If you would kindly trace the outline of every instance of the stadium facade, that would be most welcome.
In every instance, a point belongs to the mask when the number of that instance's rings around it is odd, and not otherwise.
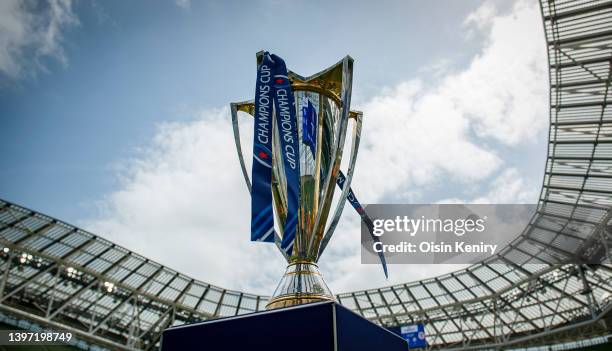
[[[425,324],[429,348],[449,350],[520,348],[607,337],[612,333],[612,266],[610,262],[612,242],[612,68],[612,1],[591,1],[541,0],[541,6],[548,52],[550,80],[550,130],[544,180],[537,209],[530,222],[517,239],[493,257],[463,270],[426,280],[336,295],[340,303],[374,322],[387,327],[419,323]],[[0,323],[29,330],[43,327],[73,331],[79,341],[77,347],[85,349],[153,350],[158,348],[161,331],[170,326],[259,311],[265,307],[268,297],[225,289],[192,278],[157,263],[86,231],[7,201],[0,201]],[[581,264],[583,249],[596,242],[606,249],[600,264]]]

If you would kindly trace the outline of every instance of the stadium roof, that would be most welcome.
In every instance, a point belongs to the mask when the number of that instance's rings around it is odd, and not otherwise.
[[[491,348],[502,345],[526,346],[587,338],[610,333],[612,301],[612,267],[610,263],[612,239],[612,114],[612,76],[612,1],[555,1],[541,0],[550,69],[550,124],[548,154],[538,209],[529,224],[517,239],[495,256],[463,270],[427,280],[337,295],[338,301],[376,323],[391,326],[424,322],[431,349]],[[229,290],[196,280],[76,227],[9,202],[0,200],[0,257],[1,261],[0,310],[3,314],[43,325],[74,331],[81,340],[108,348],[128,350],[156,349],[162,330],[169,326],[263,310],[267,297]],[[601,264],[585,264],[592,247],[599,247]]]

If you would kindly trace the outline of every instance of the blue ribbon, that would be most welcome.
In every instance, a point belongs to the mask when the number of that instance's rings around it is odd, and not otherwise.
[[[300,192],[300,168],[299,147],[297,119],[296,115],[294,98],[290,83],[286,66],[284,60],[276,55],[272,54],[271,57],[275,64],[273,80],[274,102],[275,106],[277,126],[279,133],[281,150],[287,186],[287,215],[284,227],[281,247],[287,254],[291,255],[296,234],[298,219],[298,215]]]
[[[367,214],[354,194],[352,188],[349,188],[347,199],[360,216],[363,222],[368,229],[370,235],[374,242],[380,242],[379,238],[373,234],[374,227],[373,222]],[[386,278],[388,278],[388,271],[385,257],[383,252],[379,252],[378,255],[381,262],[384,272]],[[346,180],[346,178],[342,171],[340,171],[336,182],[339,188],[342,189]]]
[[[251,241],[274,242],[274,224],[271,189],[272,163],[272,119],[273,103],[276,114],[277,127],[279,131],[281,151],[287,186],[287,216],[284,227],[281,247],[287,254],[291,255],[297,229],[300,187],[299,144],[293,92],[287,76],[287,68],[281,57],[265,52],[258,68],[256,88],[252,177],[253,181],[251,203]]]
[[[252,174],[251,219],[251,241],[274,242],[274,227],[272,201],[271,186],[272,158],[272,108],[273,93],[272,84],[274,64],[270,56],[266,53],[258,67],[255,98],[254,131]]]
[[[311,99],[306,99],[306,104],[302,108],[302,138],[304,144],[308,145],[313,155],[316,155],[317,128],[317,116],[316,111],[310,100]]]

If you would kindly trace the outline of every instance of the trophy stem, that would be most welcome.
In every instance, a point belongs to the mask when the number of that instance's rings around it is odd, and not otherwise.
[[[266,306],[268,310],[307,303],[323,301],[335,301],[334,297],[324,281],[316,263],[306,260],[290,262],[276,290]]]

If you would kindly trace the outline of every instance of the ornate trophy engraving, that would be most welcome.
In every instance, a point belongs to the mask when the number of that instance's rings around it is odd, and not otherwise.
[[[297,221],[294,240],[289,250],[281,246],[288,213],[288,181],[283,160],[281,133],[277,124],[278,115],[275,106],[271,136],[271,190],[275,225],[273,231],[274,241],[288,262],[286,271],[267,305],[268,309],[324,300],[335,300],[322,277],[317,264],[337,225],[348,195],[359,145],[362,122],[362,112],[350,111],[353,64],[352,58],[347,56],[335,65],[309,77],[303,77],[291,71],[286,72],[294,99],[299,150],[296,159],[299,163],[299,199],[297,203]],[[248,189],[252,194],[252,183],[247,172],[240,140],[238,117],[239,110],[255,116],[256,101],[231,103],[231,110],[235,142],[242,170]],[[341,160],[349,125],[352,126],[351,146],[346,177],[340,175]],[[332,213],[332,205],[337,181],[340,192]],[[267,53],[259,52],[256,57],[260,68]],[[267,158],[267,153],[260,154]]]

